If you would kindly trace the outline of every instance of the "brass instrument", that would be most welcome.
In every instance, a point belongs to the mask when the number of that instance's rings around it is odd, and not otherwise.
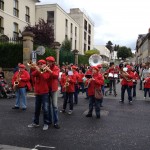
[[[101,56],[97,54],[94,54],[89,57],[89,62],[90,66],[96,66],[103,63],[103,60]]]
[[[19,70],[17,77],[17,78],[14,82],[14,86],[13,87],[14,91],[16,91],[18,87],[19,83],[19,80],[21,73]]]
[[[67,74],[66,79],[66,81],[64,87],[66,92],[68,90],[69,84],[69,76]]]
[[[31,68],[35,68],[37,65],[30,60],[30,61],[27,62],[27,65]]]
[[[43,73],[47,71],[47,69],[46,68],[50,66],[48,65],[47,64],[44,68],[40,68],[40,72]]]
[[[130,79],[125,75],[130,75],[126,72],[128,71],[120,70],[120,74],[125,80],[129,82],[133,80],[131,79]]]

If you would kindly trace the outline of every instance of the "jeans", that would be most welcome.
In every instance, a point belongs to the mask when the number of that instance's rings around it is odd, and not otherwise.
[[[127,90],[128,96],[128,100],[131,101],[132,101],[132,95],[131,97],[132,90],[132,86],[124,85],[122,85],[121,90],[121,100],[124,101],[124,98],[125,90]]]
[[[81,92],[84,93],[84,83],[82,82],[80,84],[79,82],[80,89],[81,87]]]
[[[134,84],[133,87],[133,97],[136,97],[136,84]]]
[[[109,86],[110,86],[109,91],[111,94],[113,89],[115,95],[116,93],[116,81],[117,80],[113,79],[109,81]]]
[[[148,93],[150,98],[150,88],[144,88],[144,97],[148,96],[147,95],[147,91]]]
[[[41,110],[41,106],[43,110],[43,120],[44,124],[49,124],[49,112],[48,105],[49,107],[48,96],[48,92],[47,94],[37,95],[36,94],[35,101],[35,110],[34,119],[34,123],[39,124],[39,118]]]
[[[57,124],[58,122],[58,109],[57,102],[58,98],[57,93],[58,95],[57,91],[53,92],[49,92],[49,121],[50,123],[54,122],[52,123]]]
[[[140,89],[138,90],[142,90],[143,80],[140,79]]]
[[[71,93],[65,92],[64,98],[63,109],[65,110],[67,106],[68,98],[69,100],[70,108],[68,109],[73,110],[73,93]]]
[[[96,116],[100,116],[100,100],[98,100],[94,98],[94,94],[93,96],[89,96],[89,110],[88,114],[92,114],[93,110],[93,106],[95,103],[95,110]]]
[[[105,86],[103,85],[102,84],[101,89],[104,96],[105,93]],[[100,106],[102,106],[103,101],[103,97],[101,100],[100,98]]]
[[[74,100],[74,103],[77,104],[78,102],[78,95],[79,91],[78,93],[79,87],[78,89],[78,84],[75,85]]]
[[[23,88],[18,88],[15,93],[16,97],[16,100],[15,107],[20,107],[20,100],[22,97],[22,108],[27,108],[27,104],[26,95],[26,88],[25,87]]]

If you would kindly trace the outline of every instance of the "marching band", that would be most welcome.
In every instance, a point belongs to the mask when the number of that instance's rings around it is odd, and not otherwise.
[[[89,101],[89,108],[86,117],[92,117],[93,109],[95,107],[96,118],[98,119],[101,117],[100,112],[100,107],[102,107],[103,98],[108,91],[110,96],[113,92],[115,97],[117,95],[116,88],[116,84],[120,82],[121,86],[121,96],[120,103],[124,103],[125,91],[127,90],[129,104],[132,104],[133,100],[136,96],[136,86],[137,82],[140,78],[134,67],[128,64],[124,64],[116,65],[114,63],[110,63],[110,66],[104,71],[103,65],[99,60],[97,64],[91,63],[91,66],[84,68],[85,73],[81,70],[84,69],[72,64],[68,65],[63,65],[60,69],[55,63],[55,57],[49,56],[44,60],[40,60],[35,64],[31,62],[27,63],[30,67],[30,75],[25,69],[25,65],[19,63],[19,69],[14,75],[12,79],[12,83],[16,93],[16,101],[15,105],[12,109],[19,109],[21,105],[20,102],[20,93],[23,99],[22,102],[22,109],[26,110],[27,108],[26,100],[25,96],[26,92],[26,88],[31,89],[31,85],[29,81],[31,80],[35,95],[35,110],[33,119],[32,123],[27,126],[30,127],[39,127],[39,117],[42,108],[43,114],[43,130],[47,130],[51,123],[56,129],[60,128],[58,116],[58,107],[57,103],[58,99],[58,88],[61,87],[61,94],[63,94],[63,104],[62,108],[60,112],[65,113],[67,112],[70,115],[73,113],[74,104],[78,104],[80,101],[78,96],[80,92],[86,93],[86,97]],[[150,71],[143,79],[144,89],[144,97],[146,100],[147,92],[148,92],[150,98]],[[109,80],[109,85],[108,90],[106,90],[105,81],[106,79]],[[67,106],[69,103],[69,110],[67,111]]]

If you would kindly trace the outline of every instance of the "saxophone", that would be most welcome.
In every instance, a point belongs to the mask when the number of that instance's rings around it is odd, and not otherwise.
[[[19,79],[21,75],[20,69],[19,71],[16,79],[14,82],[14,86],[13,87],[14,91],[16,91],[18,87],[19,83]]]
[[[67,74],[66,79],[66,81],[64,87],[66,92],[68,90],[69,84],[69,76]]]

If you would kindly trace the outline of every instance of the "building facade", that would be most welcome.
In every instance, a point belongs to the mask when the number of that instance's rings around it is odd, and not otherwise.
[[[136,43],[136,52],[135,54],[136,58],[136,62],[137,64],[146,63],[150,63],[150,31],[149,29],[149,33],[145,34],[143,34],[139,35],[139,36]]]
[[[75,49],[79,50],[79,26],[77,22],[72,18],[57,4],[47,4],[45,5],[36,5],[36,22],[38,22],[39,18],[41,18],[48,22],[53,26],[54,30],[54,37],[55,41],[56,41],[62,44],[62,43],[65,39],[69,39],[71,41],[72,45],[72,46],[71,50],[75,50]]]
[[[110,51],[106,46],[102,45],[94,45],[94,49],[97,49],[100,53],[101,58],[102,56],[103,62],[104,63],[109,63],[110,61]]]
[[[79,38],[80,44],[79,42],[80,47],[79,51],[82,53],[80,54],[84,54],[85,51],[93,49],[94,41],[94,23],[88,15],[86,15],[86,13],[82,11],[78,8],[72,8],[74,9],[70,9],[70,13],[69,14],[79,25]]]
[[[32,25],[35,25],[35,3],[40,1],[36,0],[4,0],[0,0],[0,35],[4,34],[9,37],[12,38],[12,37],[15,38],[19,36],[19,31],[21,32],[25,29],[23,28],[29,24]]]

